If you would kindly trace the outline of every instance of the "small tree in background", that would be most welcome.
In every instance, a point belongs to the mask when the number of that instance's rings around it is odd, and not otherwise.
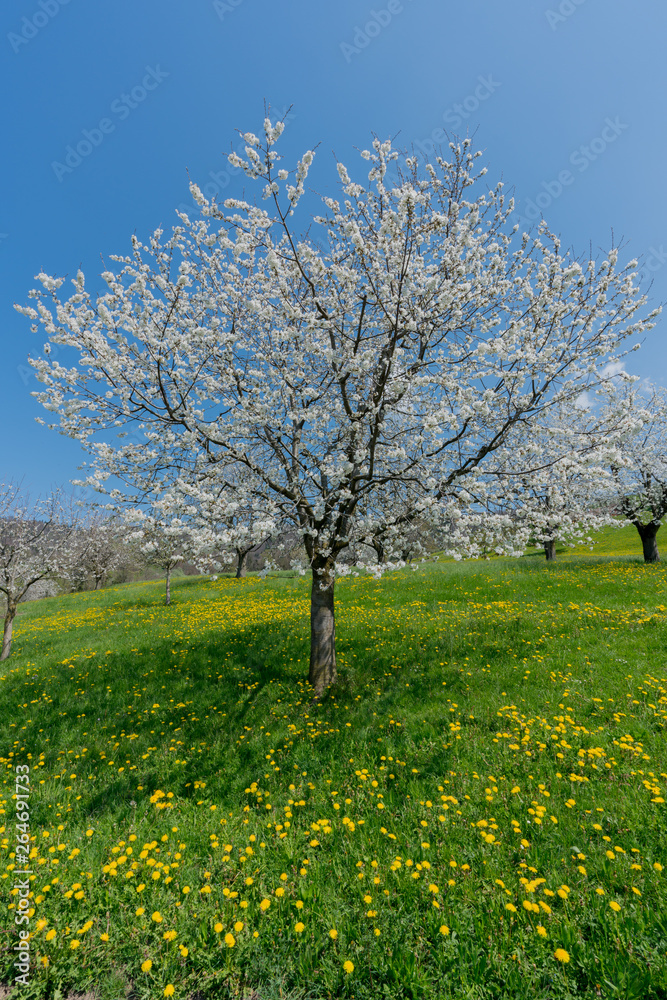
[[[188,501],[191,523],[196,529],[198,556],[197,563],[201,570],[218,571],[235,560],[237,580],[246,576],[248,557],[264,548],[268,542],[278,534],[275,517],[268,513],[264,505],[255,501],[247,489],[250,478],[239,470],[238,479],[245,479],[244,488],[240,491],[230,468],[221,483],[218,476],[210,472],[201,474],[195,481],[180,478],[170,494],[178,504],[180,495]]]
[[[667,515],[667,390],[650,384],[638,385],[636,379],[625,379],[609,389],[607,396],[607,407],[623,407],[629,415],[629,429],[624,441],[620,457],[612,465],[613,486],[610,503],[612,512],[619,513],[636,528],[641,540],[645,564],[661,561],[656,537]]]
[[[607,503],[612,481],[609,467],[620,458],[623,439],[628,429],[626,408],[608,407],[603,410],[595,403],[580,398],[563,405],[551,407],[524,429],[526,441],[520,442],[522,429],[518,428],[506,444],[494,457],[494,474],[505,480],[506,486],[502,509],[510,516],[509,528],[515,531],[519,545],[532,543],[543,547],[547,562],[555,559],[557,541],[569,546],[592,543],[591,533],[615,521]]]
[[[92,579],[95,591],[101,589],[110,575],[121,567],[127,560],[127,549],[124,545],[127,534],[119,520],[106,517],[99,513],[91,513],[83,524],[74,541],[78,549],[78,556],[72,577],[74,589],[83,589],[88,578]]]
[[[60,490],[33,503],[17,484],[0,485],[0,590],[6,601],[2,646],[0,661],[8,658],[11,651],[14,619],[20,602],[27,596],[31,587],[40,581],[47,579],[67,580],[75,559],[71,539],[77,529],[78,517],[71,501]]]
[[[126,511],[123,516],[131,530],[128,536],[128,540],[135,543],[148,563],[157,566],[165,572],[165,605],[171,605],[171,578],[174,568],[197,552],[197,545],[192,528],[188,521],[182,506],[179,506],[171,495],[155,500],[147,510],[137,508]]]

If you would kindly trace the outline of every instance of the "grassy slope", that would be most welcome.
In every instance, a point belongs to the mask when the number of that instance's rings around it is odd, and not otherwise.
[[[617,559],[631,558],[636,560],[642,558],[642,548],[636,527],[629,525],[621,528],[608,527],[593,533],[594,544],[591,546],[587,544],[578,544],[573,547],[566,547],[560,544],[556,547],[559,555],[592,555],[597,557],[608,556]],[[544,551],[540,550],[531,550],[530,556],[537,555],[544,559]]]
[[[641,565],[630,530],[603,535],[599,551],[617,556],[566,555],[549,568],[538,558],[429,566],[375,580],[347,579],[338,584],[340,686],[320,705],[310,705],[307,684],[307,581],[284,576],[266,580],[176,581],[173,607],[164,609],[160,584],[138,584],[35,602],[20,609],[14,655],[0,670],[0,724],[4,786],[0,865],[10,907],[0,923],[12,930],[13,775],[16,761],[29,762],[32,776],[33,952],[39,963],[26,996],[52,997],[57,987],[97,985],[104,1000],[119,996],[130,981],[139,997],[158,997],[172,983],[175,996],[223,996],[243,982],[262,985],[261,997],[310,996],[400,997],[667,996],[667,895],[659,867],[667,855],[664,825],[667,581],[664,567]]]

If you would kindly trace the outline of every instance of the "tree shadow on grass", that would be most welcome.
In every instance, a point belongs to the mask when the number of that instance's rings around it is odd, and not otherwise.
[[[291,706],[308,698],[301,667],[287,663],[286,648],[292,655],[301,642],[293,627],[276,623],[268,630],[260,626],[215,634],[207,634],[194,641],[148,638],[142,646],[134,639],[135,653],[112,653],[92,669],[90,660],[77,661],[74,667],[58,662],[44,663],[37,678],[26,679],[29,692],[19,679],[2,691],[0,738],[9,747],[18,734],[22,748],[34,760],[44,753],[43,776],[64,771],[53,793],[72,785],[70,770],[79,774],[77,810],[89,815],[131,813],[138,785],[150,790],[160,788],[184,799],[202,797],[194,782],[206,777],[206,793],[226,798],[265,763],[265,748],[254,739],[259,727],[273,717],[269,714],[278,700]],[[30,641],[21,659],[35,657]],[[28,719],[23,705],[34,701]],[[15,725],[20,719],[24,730]]]
[[[340,755],[342,720],[337,704],[356,705],[355,694],[363,693],[370,676],[389,669],[390,653],[385,664],[365,651],[366,637],[353,635],[339,642],[347,658],[356,653],[355,667],[342,671],[340,685],[313,707],[307,677],[308,636],[299,624],[274,622],[271,627],[257,626],[201,635],[197,640],[147,636],[143,643],[132,633],[128,641],[136,651],[109,653],[103,661],[79,660],[73,665],[60,662],[60,651],[39,670],[38,689],[49,696],[41,699],[22,733],[23,744],[35,757],[44,752],[43,776],[51,778],[35,802],[35,822],[48,822],[54,804],[68,798],[71,814],[121,823],[131,822],[141,799],[158,789],[182,802],[208,800],[226,808],[237,808],[247,785],[264,777],[268,757],[286,737],[289,724],[296,720],[302,730],[304,711],[322,720],[327,734],[318,737],[316,747],[304,737],[289,752],[289,766],[315,773]],[[389,676],[382,711],[389,714],[405,696],[393,674]],[[411,676],[417,701],[427,698],[431,679]],[[353,729],[343,734],[346,740],[362,740],[366,723],[358,718]],[[8,705],[7,717],[28,699],[23,688],[14,687],[14,706]],[[459,674],[450,672],[448,693],[455,692]],[[35,658],[29,642],[23,656]]]

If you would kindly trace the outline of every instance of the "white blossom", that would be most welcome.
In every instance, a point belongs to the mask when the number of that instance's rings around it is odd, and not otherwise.
[[[290,219],[304,193],[314,154],[308,150],[287,177],[275,147],[278,126],[265,122],[263,139],[229,158],[267,193],[264,209],[247,200],[202,201],[202,219],[182,218],[170,236],[157,231],[146,245],[135,239],[131,256],[113,258],[118,266],[106,293],[94,299],[82,284],[68,300],[54,278],[30,295],[41,307],[21,310],[47,333],[50,342],[79,352],[72,368],[46,356],[31,361],[43,386],[37,397],[59,421],[51,426],[79,440],[92,456],[96,472],[138,487],[157,469],[173,469],[180,480],[215,494],[221,522],[245,510],[270,533],[287,523],[300,532],[314,581],[310,679],[318,693],[335,678],[332,589],[341,554],[383,533],[390,547],[389,566],[419,518],[445,534],[454,554],[479,555],[478,530],[507,535],[503,550],[516,551],[503,502],[507,487],[499,454],[514,435],[524,437],[546,409],[569,404],[604,381],[603,367],[618,360],[651,325],[656,314],[640,315],[646,300],[634,294],[632,276],[612,252],[601,262],[576,260],[542,224],[535,236],[513,236],[513,207],[498,185],[471,196],[480,172],[467,138],[421,173],[412,158],[387,188],[384,181],[399,152],[388,141],[374,140],[366,158],[369,182],[356,181],[345,165],[337,165],[343,200],[324,196],[322,213],[306,236],[293,231]],[[535,456],[519,449],[512,457],[514,471],[531,473]],[[132,430],[134,441],[110,438]]]

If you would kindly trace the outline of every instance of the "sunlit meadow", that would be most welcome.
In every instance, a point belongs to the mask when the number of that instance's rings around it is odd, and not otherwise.
[[[17,997],[56,998],[87,989],[102,1000],[121,998],[297,997],[416,998],[667,997],[667,838],[665,827],[667,684],[667,573],[662,565],[643,566],[632,530],[605,533],[596,551],[566,555],[548,567],[538,553],[516,561],[444,562],[396,572],[381,580],[346,578],[337,585],[339,686],[319,704],[312,704],[307,684],[308,581],[288,574],[242,580],[179,578],[166,609],[160,582],[129,585],[24,604],[17,619],[15,651],[0,671],[0,823],[0,873],[3,943],[0,983],[13,979],[16,764],[28,763],[31,771],[31,980]]]

